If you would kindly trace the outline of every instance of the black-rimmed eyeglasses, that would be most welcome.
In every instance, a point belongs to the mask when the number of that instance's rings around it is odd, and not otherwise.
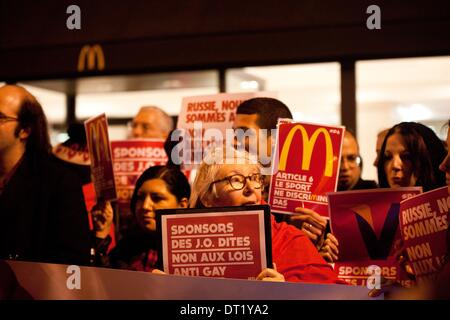
[[[219,182],[226,181],[227,181],[234,190],[240,190],[244,188],[247,179],[252,182],[253,187],[256,189],[262,188],[263,184],[262,175],[258,173],[256,173],[246,176],[245,176],[241,174],[235,174],[224,178],[219,180],[214,181],[210,184],[212,185]]]

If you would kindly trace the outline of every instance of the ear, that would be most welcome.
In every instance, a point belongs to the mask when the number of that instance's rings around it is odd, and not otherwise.
[[[212,207],[213,205],[212,198],[212,194],[208,192],[208,193],[204,195],[204,196],[199,199],[205,208],[206,207]]]
[[[28,139],[29,136],[31,132],[31,129],[29,128],[23,128],[21,129],[20,129],[18,137],[20,138],[18,139],[24,140]]]
[[[181,208],[187,208],[188,206],[188,199],[185,197],[184,199],[183,197],[181,201],[179,201],[178,206]]]

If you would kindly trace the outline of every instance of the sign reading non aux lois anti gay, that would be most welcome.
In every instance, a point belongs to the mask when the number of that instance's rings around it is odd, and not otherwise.
[[[272,267],[270,208],[266,204],[257,206],[212,208],[200,209],[172,209],[160,210],[156,211],[157,221],[157,230],[161,237],[161,245],[158,257],[162,257],[159,263],[164,272],[175,275],[205,276],[210,277],[245,279],[255,279],[262,270],[268,267]]]
[[[316,124],[297,122],[288,122],[281,120],[278,124],[278,133],[276,142],[274,162],[269,197],[269,202],[273,211],[284,213],[293,213],[297,207],[309,208],[324,216],[328,216],[327,199],[326,193],[336,191],[342,142],[345,128],[341,126],[327,126]]]

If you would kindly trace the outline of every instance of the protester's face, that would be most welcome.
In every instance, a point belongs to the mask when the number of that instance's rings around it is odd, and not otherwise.
[[[442,171],[446,173],[446,181],[448,188],[449,194],[450,192],[450,129],[449,127],[447,134],[447,141],[446,139],[448,151],[447,155],[438,168]]]
[[[355,139],[350,135],[345,134],[343,142],[341,160],[340,167],[338,183],[338,190],[348,190],[354,187],[358,181],[360,177],[361,173],[361,169],[359,164],[361,158],[359,156],[357,143]]]
[[[164,180],[158,178],[146,181],[139,189],[137,195],[138,195],[136,205],[136,218],[139,225],[142,229],[149,231],[156,231],[156,220],[155,211],[159,209],[168,209],[172,208],[185,207],[187,202],[178,202],[176,197],[168,189]]]
[[[403,137],[399,134],[395,133],[388,138],[386,144],[385,153],[384,151],[385,159],[384,168],[388,183],[391,188],[414,186],[416,182],[416,177],[414,176],[413,169],[412,155],[405,145]]]
[[[21,102],[23,97],[20,95],[20,91],[17,88],[9,86],[5,86],[0,88],[0,154],[1,154],[9,150],[22,143],[20,140],[20,135],[16,137],[15,133],[16,129],[19,124],[17,119]]]
[[[259,114],[237,114],[233,125],[233,129],[241,129],[248,133],[245,137],[244,141],[239,142],[244,144],[247,151],[253,153],[253,151],[257,152],[266,153],[263,155],[271,156],[272,142],[272,138],[269,130],[263,132],[258,124]],[[256,150],[250,150],[255,147],[254,142],[256,142]],[[235,146],[237,145],[238,141],[235,141]]]
[[[162,130],[159,125],[161,115],[157,111],[151,110],[140,110],[133,120],[131,124],[131,138],[145,138],[166,139],[167,133]]]
[[[209,193],[203,200],[204,205],[208,207],[234,206],[253,205],[257,205],[261,203],[261,187],[258,188],[258,184],[247,179],[246,178],[244,187],[240,190],[235,190],[227,180],[215,183],[214,186],[216,189],[216,195],[212,190],[212,184]],[[226,164],[221,167],[216,176],[215,181],[238,174],[242,175],[246,177],[253,174],[258,174],[260,169],[255,165],[236,165]]]

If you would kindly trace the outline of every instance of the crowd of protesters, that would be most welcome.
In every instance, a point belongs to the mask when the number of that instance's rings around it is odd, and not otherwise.
[[[172,208],[202,208],[228,206],[246,206],[266,203],[270,179],[262,174],[258,159],[246,151],[239,151],[230,146],[234,158],[252,160],[250,164],[224,164],[224,158],[201,162],[192,186],[177,166],[170,165],[150,167],[138,178],[131,200],[132,226],[112,247],[110,236],[114,213],[112,204],[102,200],[88,208],[92,217],[91,231],[89,225],[86,194],[81,186],[90,182],[88,175],[75,171],[51,149],[46,118],[39,102],[23,87],[12,85],[0,87],[0,216],[2,221],[0,235],[0,259],[4,259],[98,266],[145,271],[162,272],[157,270],[159,240],[156,233],[156,210]],[[338,191],[375,188],[391,188],[421,186],[426,192],[447,185],[450,193],[450,154],[447,147],[450,142],[450,128],[446,144],[427,126],[413,122],[402,122],[380,133],[379,152],[377,156],[378,183],[363,180],[361,176],[363,162],[355,135],[348,130],[344,136],[338,184]],[[329,221],[310,209],[296,208],[295,215],[271,217],[273,267],[262,270],[255,278],[259,280],[325,283],[342,283],[330,264],[339,260],[339,240],[329,231]],[[275,129],[278,118],[293,118],[289,108],[276,98],[255,98],[243,102],[238,108],[233,128],[246,130]],[[156,137],[166,139],[174,126],[169,116],[157,107],[143,107],[129,125],[134,138]],[[270,152],[276,138],[270,134],[255,140]],[[448,296],[448,289],[437,284],[430,297]],[[439,277],[445,282],[450,278],[448,258]],[[225,153],[212,150],[205,157],[222,157]],[[248,148],[248,141],[234,141],[243,144]]]

